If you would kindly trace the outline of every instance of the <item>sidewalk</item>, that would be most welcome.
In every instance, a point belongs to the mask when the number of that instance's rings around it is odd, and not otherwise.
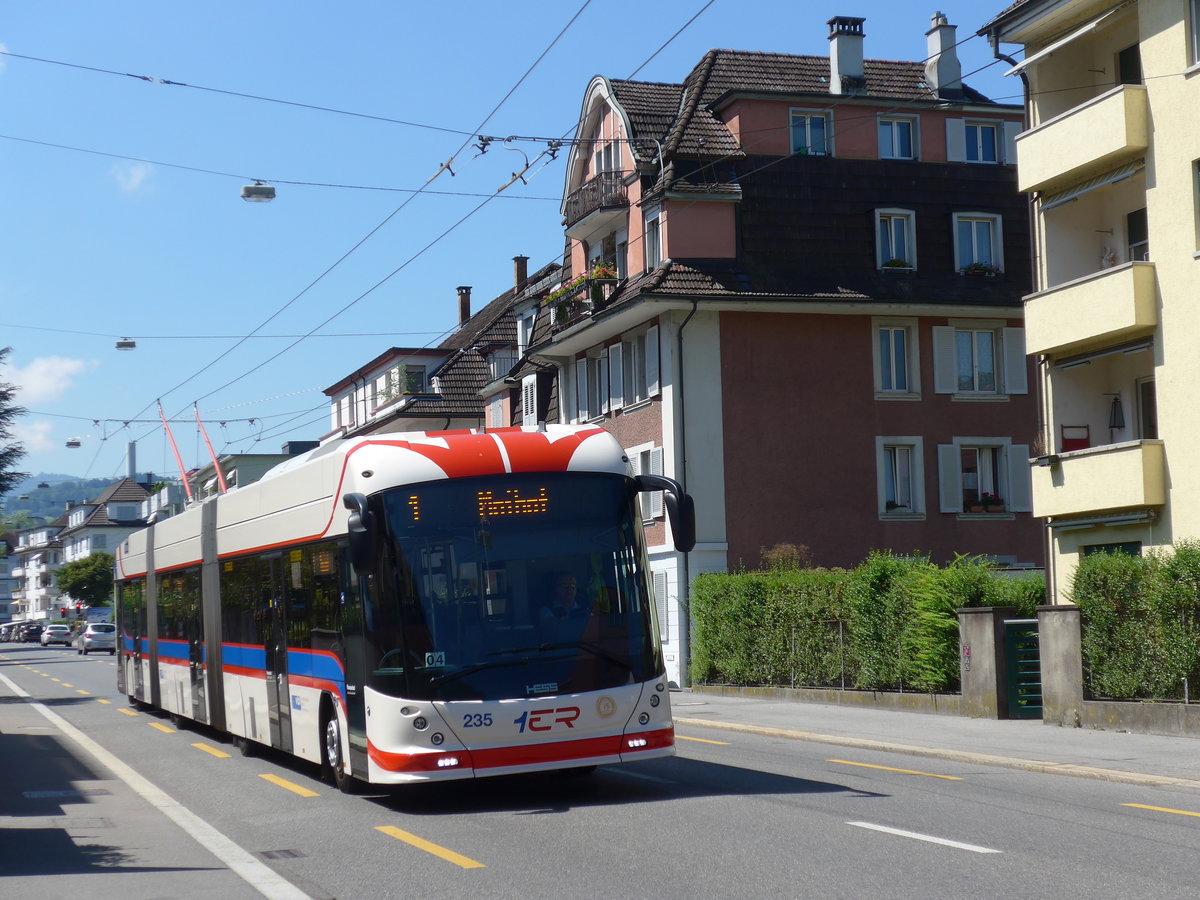
[[[719,695],[685,690],[671,693],[671,702],[677,728],[709,728],[765,734],[786,738],[956,760],[973,763],[1130,783],[1182,787],[1200,791],[1200,740],[1186,738],[1048,726],[1037,720],[993,720]]]
[[[119,896],[127,900],[164,897],[260,898],[264,896],[295,900],[305,895],[190,814],[126,767],[46,706],[33,703],[8,679],[0,675],[0,895],[35,900],[54,900],[66,896]]]

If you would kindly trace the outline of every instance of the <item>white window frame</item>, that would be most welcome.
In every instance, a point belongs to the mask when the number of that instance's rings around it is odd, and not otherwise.
[[[1004,320],[970,319],[951,319],[947,326],[932,326],[935,394],[953,394],[955,400],[1006,400],[1011,395],[1028,394],[1028,378],[1024,329],[1005,326]],[[996,391],[961,391],[958,386],[958,336],[959,331],[980,332],[989,331],[995,335],[993,342],[993,358],[996,371]]]
[[[871,320],[871,332],[874,382],[876,399],[890,400],[899,399],[921,399],[918,320],[914,318],[890,318],[876,317]],[[906,386],[903,390],[895,386],[895,362],[893,353],[890,359],[885,359],[881,339],[884,332],[889,334],[888,347],[895,348],[894,337],[898,332],[903,332],[904,362]],[[888,386],[889,379],[893,383]]]
[[[971,260],[965,264],[961,262],[962,252],[959,233],[961,224],[974,224],[986,222],[990,225],[990,249],[992,260],[990,264],[1003,271],[1004,267],[1003,248],[1003,229],[1002,216],[992,213],[973,211],[969,212],[957,212],[952,215],[952,235],[955,270],[962,273],[971,262],[984,262],[977,252],[977,238],[974,228],[971,229]]]
[[[1200,65],[1200,0],[1188,0],[1188,61],[1190,67]]]
[[[919,158],[918,125],[919,119],[914,116],[888,115],[879,115],[877,129],[880,159],[915,160]],[[909,153],[905,155],[897,149],[897,133],[895,125],[908,125],[909,137]],[[888,134],[885,142],[885,126],[891,126]]]
[[[797,155],[826,156],[834,156],[832,111],[828,110],[807,108],[790,108],[789,113],[789,130],[790,152]],[[809,150],[812,141],[811,122],[817,119],[823,122],[823,149],[816,151]],[[798,143],[796,139],[797,129],[801,119],[806,143]]]
[[[621,352],[623,396],[624,407],[631,408],[649,401],[660,394],[659,362],[660,358],[659,325],[652,326],[622,335]]]
[[[663,260],[662,219],[662,211],[660,206],[654,206],[645,210],[643,217],[643,238],[645,271],[650,271],[656,268]]]
[[[923,447],[923,436],[875,436],[875,452],[877,483],[877,512],[882,519],[925,519],[925,497]],[[908,493],[908,505],[889,508],[888,484],[890,472],[901,496],[897,499],[904,499],[899,488],[900,482],[907,481]],[[906,457],[907,471],[902,477],[897,477],[895,465],[902,455]]]
[[[875,210],[876,267],[881,268],[891,259],[904,259],[908,264],[908,268],[915,269],[917,265],[917,259],[915,233],[915,214],[913,210],[898,208],[880,208]],[[906,246],[904,256],[896,255],[894,236],[896,227],[901,228]],[[884,247],[883,228],[886,221],[888,229],[888,246]]]
[[[955,436],[950,444],[938,445],[939,510],[943,513],[977,516],[993,516],[1019,512],[1032,512],[1031,468],[1029,464],[1029,445],[1013,444],[1010,437],[983,436]],[[996,493],[1005,503],[1004,513],[964,513],[963,484],[961,457],[963,449],[993,449],[998,451],[998,471],[991,473],[991,493]]]
[[[536,307],[523,313],[517,317],[517,352],[519,357],[523,357],[528,349],[534,330],[537,312]]]
[[[586,408],[589,420],[600,419],[611,410],[611,397],[609,391],[609,359],[607,347],[591,349],[585,359],[587,372],[586,383]]]
[[[1004,149],[1003,144],[1005,135],[1002,121],[994,120],[969,120],[964,121],[964,161],[970,164],[991,165],[998,165],[1004,160]],[[993,136],[993,158],[984,158],[985,147],[982,138],[983,132],[990,132]],[[973,150],[977,158],[971,159]]]
[[[664,474],[664,448],[648,442],[625,449],[625,453],[629,460],[634,475],[645,474]],[[639,492],[639,507],[644,524],[649,524],[664,516],[664,503],[662,491]]]

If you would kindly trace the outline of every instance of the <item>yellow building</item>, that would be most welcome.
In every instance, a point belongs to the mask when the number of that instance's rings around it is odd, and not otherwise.
[[[1001,55],[1013,53],[1013,75],[1025,83],[1029,125],[1016,140],[1019,188],[1030,195],[1036,291],[1026,298],[1026,342],[1039,371],[1041,419],[1033,466],[1033,511],[1047,523],[1047,567],[1053,603],[1069,602],[1070,579],[1080,557],[1099,548],[1137,553],[1200,536],[1200,472],[1197,436],[1200,431],[1200,192],[1200,0],[1023,0],[998,15],[981,30]],[[1005,44],[1023,45],[1023,55]]]

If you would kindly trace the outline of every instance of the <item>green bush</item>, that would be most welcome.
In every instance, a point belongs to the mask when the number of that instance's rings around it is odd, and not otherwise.
[[[1177,699],[1183,696],[1185,677],[1193,685],[1200,681],[1200,543],[1182,542],[1171,551],[1153,551],[1141,557],[1115,553],[1097,553],[1084,557],[1075,571],[1071,587],[1071,600],[1080,607],[1085,686],[1094,696],[1121,699]]]
[[[1016,579],[998,577],[992,565],[978,558],[962,557],[941,569],[922,557],[902,557],[886,552],[874,552],[851,572],[799,569],[782,563],[769,571],[705,575],[696,578],[692,590],[692,678],[695,682],[820,686],[848,686],[873,690],[906,689],[931,692],[957,689],[959,678],[959,641],[957,609],[970,606],[1014,605],[1022,616],[1030,616],[1045,597],[1044,581],[1039,577]]]

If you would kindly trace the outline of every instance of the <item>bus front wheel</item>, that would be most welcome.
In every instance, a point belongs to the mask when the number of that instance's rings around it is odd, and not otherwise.
[[[323,730],[324,738],[323,760],[325,768],[336,787],[344,793],[351,794],[357,793],[362,783],[345,771],[342,749],[342,739],[340,726],[336,712],[329,710]]]

